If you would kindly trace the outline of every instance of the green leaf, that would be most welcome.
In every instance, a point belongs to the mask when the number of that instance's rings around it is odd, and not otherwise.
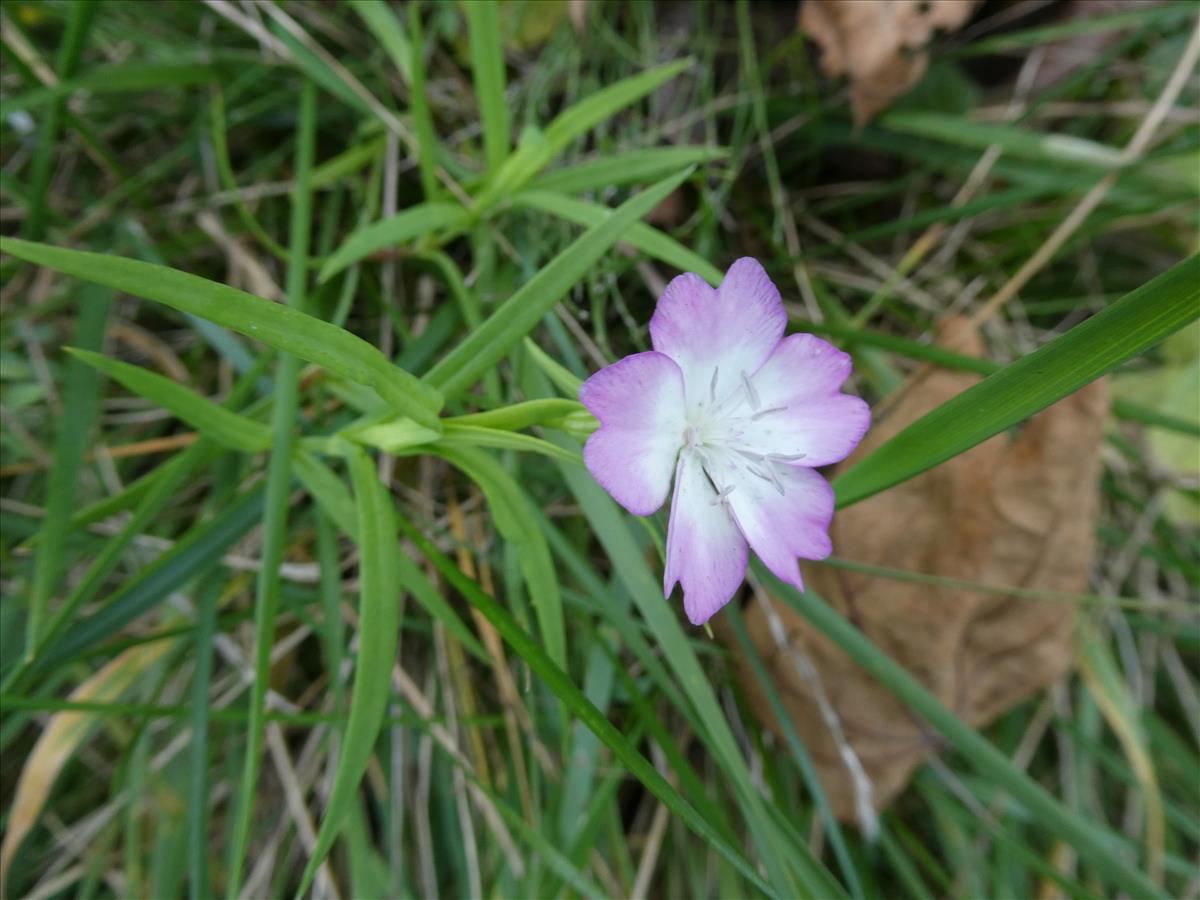
[[[395,657],[399,627],[399,599],[396,559],[399,552],[394,529],[393,508],[368,454],[354,447],[347,452],[356,503],[361,580],[359,615],[359,646],[348,719],[330,796],[312,854],[309,858],[296,896],[302,896],[340,831],[356,795],[381,728],[391,690],[391,670]]]
[[[47,645],[38,655],[30,669],[31,673],[43,674],[90,649],[104,640],[115,635],[128,624],[163,602],[189,580],[217,565],[224,554],[259,522],[262,510],[262,488],[256,487],[237,497],[216,518],[193,528],[169,550],[146,566],[108,598],[95,613],[74,623],[59,639]]]
[[[604,156],[544,173],[531,184],[531,190],[576,194],[594,190],[606,190],[612,187],[639,184],[655,181],[688,166],[702,164],[727,157],[729,151],[721,147],[658,147]]]
[[[384,48],[396,66],[406,84],[412,86],[412,47],[398,19],[388,4],[382,0],[358,0],[350,6],[366,24],[374,36]]]
[[[433,200],[438,191],[437,166],[439,147],[428,96],[426,92],[426,71],[422,49],[424,41],[421,19],[421,3],[412,3],[408,9],[412,43],[412,59],[410,100],[415,134],[419,150],[419,172],[425,200]]]
[[[497,203],[517,192],[569,146],[572,141],[646,95],[690,66],[691,59],[683,59],[631,76],[592,94],[561,113],[541,132],[531,131],[524,134],[516,151],[510,155],[481,193],[477,206],[480,211],[487,211]]]
[[[431,448],[477,483],[486,496],[497,529],[505,540],[516,548],[521,570],[533,603],[546,652],[558,667],[566,668],[566,641],[561,597],[556,572],[545,537],[537,525],[535,514],[536,507],[514,478],[490,455],[471,446],[444,446],[440,444]]]
[[[556,398],[525,401],[482,412],[464,415],[445,420],[445,425],[467,425],[487,428],[513,431],[553,421],[584,409],[580,402],[573,400]]]
[[[1047,407],[1162,340],[1200,316],[1200,256],[1193,256],[1039,349],[976,384],[919,419],[835,479],[839,507],[847,506],[932,468]]]
[[[65,574],[65,551],[79,478],[79,471],[98,411],[101,388],[101,381],[91,376],[84,367],[72,360],[67,365],[63,415],[57,426],[54,456],[47,487],[45,519],[40,529],[27,625],[26,662],[30,660],[43,638],[50,603]],[[111,292],[90,287],[93,298],[85,304],[76,327],[76,339],[92,347],[101,347],[112,298]]]
[[[535,327],[545,313],[627,232],[628,228],[649,212],[692,172],[688,169],[662,181],[636,195],[611,212],[600,222],[589,228],[498,308],[495,312],[427,373],[424,381],[448,394],[466,389],[486,371],[507,354],[511,347]]]
[[[85,75],[61,81],[51,86],[36,89],[5,101],[5,112],[10,115],[18,111],[33,109],[82,90],[92,93],[107,93],[162,90],[167,87],[203,84],[218,81],[219,71],[211,65],[199,63],[122,63],[93,70]]]
[[[462,227],[469,221],[469,213],[460,206],[450,203],[432,202],[412,207],[386,219],[375,222],[349,235],[325,263],[319,274],[319,281],[324,282],[346,268],[364,259],[375,252],[400,245],[439,229]]]
[[[357,542],[359,533],[356,505],[344,483],[326,464],[301,450],[294,458],[293,465],[298,478],[320,508],[339,529]],[[418,602],[471,652],[478,658],[490,664],[490,660],[483,647],[436,587],[406,554],[398,553],[396,557],[400,583]]]
[[[488,172],[495,172],[508,155],[511,143],[510,116],[505,91],[504,49],[498,21],[496,0],[474,0],[463,7],[467,19],[470,44],[472,72],[483,132],[485,156]]]
[[[276,372],[271,428],[272,453],[268,459],[262,529],[261,566],[257,574],[254,610],[254,678],[251,686],[246,746],[240,783],[236,794],[229,850],[231,859],[227,893],[231,900],[237,897],[249,845],[253,813],[260,780],[262,744],[266,722],[266,698],[271,671],[278,610],[282,593],[281,568],[287,541],[292,479],[292,456],[299,405],[299,359],[294,355],[281,353]],[[286,290],[289,306],[280,308],[301,314],[307,303],[307,258],[311,232],[312,200],[309,179],[315,154],[316,110],[316,85],[305,79],[301,85],[296,132],[295,180],[292,188]]]
[[[583,465],[583,460],[581,455],[557,446],[533,436],[492,428],[458,424],[447,424],[437,446],[469,446],[494,448],[536,453],[564,462],[577,465]]]
[[[623,242],[683,272],[692,272],[698,274],[714,286],[719,285],[724,274],[708,261],[658,229],[641,222],[632,225],[621,238]],[[514,206],[536,209],[585,227],[593,226],[603,221],[610,211],[605,207],[561,194],[545,191],[526,190],[516,195],[511,202]]]
[[[491,622],[504,639],[578,719],[584,723],[614,754],[620,762],[685,824],[737,868],[757,889],[770,896],[776,896],[741,853],[716,831],[625,738],[576,686],[565,671],[553,662],[542,648],[512,617],[499,603],[484,592],[402,515],[398,514],[398,523],[401,531],[462,595]]]
[[[439,392],[391,364],[377,348],[347,331],[286,306],[175,269],[104,254],[71,250],[12,238],[0,238],[0,251],[80,279],[100,284],[201,317],[326,368],[354,382],[371,386],[396,410],[435,430],[439,427],[436,414],[443,404]]]
[[[169,411],[218,444],[229,449],[249,453],[258,453],[271,446],[271,434],[269,428],[262,423],[238,414],[215,403],[173,380],[137,366],[111,359],[102,354],[75,348],[64,348],[81,361],[118,381],[127,388]]]

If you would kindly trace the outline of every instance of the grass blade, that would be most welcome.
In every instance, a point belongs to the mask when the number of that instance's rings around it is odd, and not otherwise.
[[[166,601],[171,592],[219,563],[222,556],[260,521],[262,509],[262,490],[256,487],[236,497],[217,517],[194,528],[168,551],[143,568],[131,579],[115,591],[100,609],[85,618],[78,620],[58,638],[40,650],[29,671],[35,675],[44,675],[65,662],[88,651],[158,605]]]
[[[511,143],[511,126],[505,92],[504,48],[500,30],[495,0],[476,0],[464,6],[468,27],[472,71],[483,133],[485,157],[489,173],[494,173],[507,157]]]
[[[61,584],[64,573],[64,553],[81,465],[98,409],[101,382],[92,376],[80,362],[68,360],[63,415],[59,428],[45,502],[46,516],[39,533],[39,545],[35,562],[27,628],[26,661],[30,660],[41,640],[52,596]],[[109,291],[92,289],[87,292],[96,295],[89,302],[85,301],[76,330],[76,340],[83,345],[97,348],[101,346],[112,297]]]
[[[273,450],[267,468],[261,557],[262,563],[256,586],[255,613],[254,681],[251,693],[247,745],[232,834],[230,874],[228,888],[229,898],[236,898],[241,886],[241,874],[249,842],[251,821],[258,784],[265,719],[265,703],[275,636],[275,621],[281,593],[280,570],[287,536],[289,498],[292,481],[291,460],[299,403],[299,358],[286,353],[280,355],[275,382],[275,403],[271,425]],[[316,121],[316,87],[306,79],[301,88],[297,130],[296,175],[293,190],[286,291],[291,310],[301,315],[306,302],[307,261],[311,224],[311,194],[309,180],[314,156]]]
[[[626,768],[694,832],[708,842],[756,887],[768,896],[776,896],[774,892],[739,851],[729,844],[666,780],[624,737],[585,696],[562,669],[553,663],[538,643],[524,631],[504,608],[469,579],[418,530],[401,515],[397,515],[400,529],[467,600],[487,618],[511,647],[539,676],[572,713],[600,738]]]
[[[567,667],[565,628],[558,580],[545,536],[537,525],[534,504],[513,477],[490,455],[473,447],[466,446],[448,447],[439,445],[435,451],[469,476],[484,492],[497,529],[507,542],[516,548],[522,574],[530,592],[546,652],[556,665],[563,669]]]
[[[309,858],[296,896],[302,896],[341,829],[350,810],[382,726],[388,700],[399,625],[398,575],[395,564],[397,552],[391,504],[366,452],[357,448],[347,451],[356,504],[361,580],[359,620],[359,649],[347,723],[331,794],[312,854]]]
[[[839,507],[847,506],[914,476],[965,451],[1052,404],[1162,340],[1200,315],[1200,256],[1192,256],[1053,341],[966,390],[912,424],[834,480]]]
[[[578,102],[560,114],[541,132],[531,132],[523,137],[516,151],[508,157],[481,193],[477,206],[480,211],[489,210],[497,203],[511,196],[525,185],[569,146],[572,141],[646,95],[690,66],[691,59],[682,59],[622,80],[599,91]]]
[[[609,213],[605,219],[589,228],[514,294],[452,351],[434,366],[425,377],[426,383],[448,394],[466,389],[509,352],[510,348],[535,327],[545,313],[619,240],[623,238],[629,227],[651,211],[666,196],[688,177],[692,170],[688,169],[661,181],[631,198]]]
[[[52,716],[24,763],[13,798],[0,851],[0,890],[4,885],[12,860],[21,843],[36,822],[59,773],[102,717],[96,714],[78,711],[63,711]],[[107,701],[115,699],[136,682],[142,672],[165,655],[175,644],[170,640],[161,640],[126,650],[78,686],[71,694],[71,699],[79,701]]]
[[[755,572],[771,589],[773,594],[786,602],[931,725],[973,766],[1023,805],[1042,828],[1066,840],[1100,872],[1135,897],[1162,897],[1161,892],[1147,877],[1114,852],[1116,839],[1063,805],[988,741],[946,707],[913,676],[874,645],[869,638],[812,592],[801,593],[776,579],[760,563],[754,561]]]
[[[339,272],[378,251],[397,246],[434,231],[446,228],[459,228],[467,223],[470,215],[460,206],[449,203],[431,202],[412,207],[394,216],[373,223],[351,234],[326,261],[319,274],[319,281],[325,282]]]
[[[412,47],[400,23],[388,4],[382,0],[360,0],[352,5],[353,11],[359,15],[392,60],[406,83],[412,86]]]
[[[32,163],[29,186],[30,206],[23,232],[27,237],[37,240],[43,236],[47,218],[50,181],[54,170],[55,146],[58,142],[60,123],[65,113],[65,95],[52,95],[52,104],[40,124],[37,147]],[[56,66],[56,74],[59,81],[70,78],[78,65],[98,4],[90,3],[74,3],[69,7],[66,33],[60,46]],[[5,101],[6,115],[10,114],[10,103]]]
[[[596,190],[606,190],[612,187],[641,184],[655,181],[688,166],[699,165],[728,157],[728,150],[721,147],[693,146],[647,148],[610,156],[604,156],[544,173],[531,185],[530,190],[575,194]]]
[[[660,230],[644,223],[639,222],[632,225],[622,237],[622,241],[680,271],[697,273],[715,287],[722,281],[723,273],[708,261]],[[526,190],[513,197],[513,206],[536,209],[585,227],[591,227],[603,221],[609,211],[606,207],[547,191]]]
[[[143,368],[111,359],[102,354],[76,348],[66,348],[75,358],[109,376],[129,389],[169,411],[220,446],[247,453],[261,452],[269,447],[271,442],[271,431],[261,423],[238,414],[215,403],[173,380]]]
[[[347,331],[296,310],[203,278],[163,266],[99,253],[77,251],[11,238],[0,239],[0,252],[88,281],[163,304],[183,312],[194,314],[325,368],[355,382],[369,386],[398,411],[435,430],[438,426],[437,412],[442,403],[439,393],[389,362],[377,348]]]

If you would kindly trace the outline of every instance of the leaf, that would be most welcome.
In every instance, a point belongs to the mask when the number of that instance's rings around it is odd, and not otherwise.
[[[15,853],[40,816],[55,781],[66,764],[102,718],[101,714],[79,711],[63,711],[51,716],[34,746],[25,759],[12,800],[0,854],[0,890],[4,885]],[[160,640],[127,649],[75,688],[69,698],[74,701],[109,702],[116,700],[135,683],[142,673],[166,654],[175,645],[173,640]]]
[[[511,142],[510,117],[505,91],[504,49],[499,27],[496,0],[476,0],[463,7],[467,19],[470,44],[472,73],[483,133],[485,156],[488,172],[495,172],[508,155]]]
[[[875,574],[805,564],[805,583],[873,640],[968,724],[981,729],[1070,670],[1074,657],[1075,604],[1015,596],[1022,589],[1076,592],[1086,589],[1095,552],[1103,430],[1107,412],[1107,385],[1101,379],[1030,419],[1015,441],[1002,433],[937,467],[838,513],[829,534],[838,554],[854,562],[1013,589],[1014,594],[976,592],[947,584],[903,583]],[[788,640],[782,647],[773,636],[767,611],[757,600],[745,616],[748,628],[806,748],[811,753],[836,813],[845,821],[855,820],[855,785],[810,684],[791,656],[797,650],[809,659],[871,784],[874,807],[882,810],[905,788],[913,771],[937,749],[923,737],[925,726],[880,683],[824,638],[795,611],[774,604]],[[978,375],[937,369],[918,374],[899,390],[896,401],[847,463],[870,453],[913,420],[978,382]],[[959,319],[943,323],[942,332],[955,338],[954,351],[982,353],[982,340]],[[764,721],[780,722],[754,673],[742,665],[742,682]]]
[[[692,65],[691,59],[682,59],[622,80],[590,95],[558,115],[543,132],[531,131],[524,134],[516,151],[509,156],[480,194],[477,205],[480,212],[486,212],[502,200],[516,193],[569,146],[571,142],[597,125],[611,118],[620,110],[638,100]]]
[[[776,895],[743,856],[718,833],[623,736],[583,694],[567,675],[497,601],[490,597],[463,573],[402,515],[398,514],[399,529],[463,596],[490,621],[504,639],[578,719],[600,738],[626,768],[694,832],[734,865],[754,886],[769,896]]]
[[[705,259],[654,227],[640,222],[632,225],[622,237],[623,242],[679,270],[698,274],[714,286],[719,285],[724,276],[722,272]],[[536,209],[585,227],[593,226],[603,221],[610,211],[605,207],[552,192],[527,190],[516,195],[512,201],[514,206]]]
[[[116,380],[129,389],[169,411],[218,444],[229,449],[249,453],[261,452],[271,445],[270,429],[262,423],[233,412],[209,400],[175,381],[137,366],[111,359],[102,354],[75,348],[64,348],[74,357]]]
[[[317,504],[341,531],[358,542],[358,520],[355,502],[341,479],[323,462],[304,452],[298,452],[293,461],[296,475]],[[398,552],[396,559],[400,583],[418,602],[471,652],[484,661],[490,661],[483,647],[436,587],[407,555]]]
[[[373,388],[396,410],[435,430],[439,427],[436,413],[442,405],[441,393],[390,363],[377,348],[347,331],[286,306],[175,269],[104,254],[71,250],[12,238],[0,238],[0,251],[51,269],[191,313],[319,365],[350,380]]]
[[[445,425],[464,425],[512,431],[553,421],[584,409],[581,403],[575,400],[563,399],[543,399],[521,402],[486,411],[459,416],[446,420]]]
[[[834,480],[839,507],[846,507],[929,469],[1036,413],[1162,340],[1200,316],[1200,256],[1192,256],[1049,343],[932,410]]]
[[[11,115],[19,111],[33,109],[82,90],[93,94],[144,91],[157,91],[170,86],[188,86],[216,82],[220,76],[218,68],[202,63],[123,63],[92,70],[85,75],[61,81],[53,85],[33,90],[5,100],[5,115]]]
[[[261,520],[263,493],[260,485],[238,496],[213,519],[194,527],[170,549],[141,569],[110,596],[96,612],[75,622],[69,630],[38,653],[30,672],[43,675],[54,667],[88,651],[163,602],[187,581],[217,565],[225,553]]]
[[[800,8],[800,28],[821,47],[821,66],[828,75],[849,77],[855,121],[862,124],[917,82],[925,72],[928,58],[922,49],[936,30],[953,31],[964,25],[974,12],[975,0],[856,0],[852,3],[833,0],[807,0]]]
[[[473,447],[437,445],[431,449],[469,476],[485,494],[498,532],[517,550],[521,571],[531,596],[546,652],[556,665],[565,669],[567,665],[566,642],[561,598],[557,576],[545,537],[537,525],[532,502],[513,477],[490,455]]]
[[[449,423],[444,429],[443,435],[438,442],[439,446],[445,447],[459,445],[463,446],[486,447],[536,453],[564,462],[577,465],[583,465],[582,455],[564,449],[533,436],[491,428]]]
[[[385,0],[359,0],[350,7],[361,17],[376,39],[385,49],[400,73],[405,83],[415,88],[412,80],[413,60],[412,47],[397,17]]]
[[[1145,851],[1146,867],[1152,879],[1161,887],[1163,881],[1165,827],[1162,794],[1158,781],[1148,740],[1141,725],[1142,710],[1119,671],[1108,648],[1101,640],[1094,627],[1089,626],[1084,632],[1080,657],[1080,669],[1083,682],[1116,735],[1129,762],[1143,799],[1145,818]]]
[[[529,190],[574,194],[654,181],[688,166],[699,165],[728,157],[728,149],[720,147],[657,147],[598,157],[584,162],[560,168],[543,174],[534,181]]]
[[[384,719],[391,688],[391,670],[395,657],[399,628],[399,599],[396,557],[398,553],[392,505],[367,453],[359,448],[347,451],[357,510],[357,526],[360,560],[359,646],[349,712],[331,792],[313,850],[306,865],[297,896],[302,896],[340,831],[354,801]]]
[[[661,181],[631,198],[581,235],[499,307],[496,311],[428,372],[424,381],[449,395],[466,389],[502,357],[541,320],[542,316],[624,235],[628,229],[692,173],[689,169]]]
[[[65,574],[65,550],[79,477],[79,472],[97,415],[102,384],[74,360],[67,363],[63,416],[57,426],[54,456],[49,478],[45,505],[46,515],[38,534],[38,543],[27,623],[26,662],[30,659],[43,639],[49,605]],[[98,349],[102,344],[112,298],[110,292],[93,287],[88,290],[94,295],[80,316],[76,328],[76,340]]]
[[[456,203],[429,202],[412,207],[386,219],[377,221],[349,235],[327,260],[321,270],[317,280],[324,282],[346,268],[381,250],[398,246],[439,229],[448,228],[457,229],[469,222],[469,213]]]

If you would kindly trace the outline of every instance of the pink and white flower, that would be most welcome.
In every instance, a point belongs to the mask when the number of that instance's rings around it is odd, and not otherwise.
[[[798,558],[823,559],[832,552],[828,531],[835,501],[831,486],[815,469],[844,459],[864,436],[871,417],[865,401],[839,391],[851,370],[850,356],[809,333],[783,336],[787,318],[777,289],[756,259],[741,258],[730,267],[718,290],[691,272],[673,279],[660,299],[649,326],[654,350],[629,356],[593,374],[581,387],[579,398],[601,424],[585,445],[584,459],[593,476],[627,511],[649,516],[662,506],[675,475],[668,533],[664,596],[682,582],[686,615],[693,624],[703,624],[732,598],[745,577],[749,547],[778,578],[802,589]]]

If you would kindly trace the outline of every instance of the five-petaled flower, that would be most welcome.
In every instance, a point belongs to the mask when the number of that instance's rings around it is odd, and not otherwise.
[[[718,290],[690,272],[673,279],[660,299],[650,323],[653,351],[633,354],[595,373],[581,387],[579,398],[601,424],[585,445],[584,459],[593,476],[624,508],[637,515],[650,515],[663,505],[674,474],[674,490],[668,530],[664,596],[682,582],[685,611],[692,624],[703,624],[733,597],[745,575],[749,545],[777,578],[802,588],[798,558],[823,559],[832,552],[828,531],[835,503],[832,488],[814,468],[845,459],[865,434],[871,417],[865,401],[839,391],[851,370],[850,356],[810,334],[783,335],[787,319],[778,291],[756,259],[743,258],[732,264]]]

